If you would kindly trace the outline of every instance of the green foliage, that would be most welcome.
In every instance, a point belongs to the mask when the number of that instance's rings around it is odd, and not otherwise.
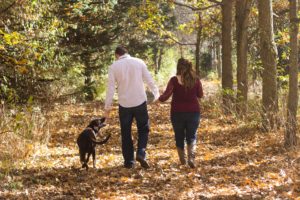
[[[167,3],[163,1],[157,4],[151,1],[145,2],[141,0],[126,2],[111,1],[97,2],[90,0],[62,1],[58,2],[53,0],[36,0],[25,2],[19,2],[0,17],[6,25],[0,24],[0,82],[1,98],[10,103],[24,103],[31,96],[38,101],[49,102],[68,97],[91,100],[103,96],[103,87],[108,66],[114,61],[114,50],[117,44],[127,45],[131,54],[146,60],[150,67],[157,65],[157,49],[163,50],[168,47],[164,32],[168,31],[172,26],[172,21],[167,15],[170,10]]]
[[[218,76],[217,72],[213,71],[209,71],[207,75],[206,74],[205,78],[212,81],[218,80]]]
[[[155,75],[155,80],[157,84],[162,86],[166,86],[169,79],[176,74],[176,72],[177,60],[178,60],[180,56],[179,53],[176,48],[171,48],[166,51],[165,56],[168,59],[164,59],[164,61],[162,64],[162,68],[159,73]]]
[[[61,69],[60,61],[62,55],[57,49],[57,41],[63,34],[63,24],[58,21],[51,12],[55,7],[51,2],[51,0],[46,0],[44,1],[24,2],[21,7],[17,7],[17,10],[12,10],[6,21],[15,21],[5,28],[5,30],[0,28],[0,62],[4,65],[0,68],[1,94],[1,98],[11,101],[24,102],[32,95],[36,98],[42,98],[43,93],[48,89],[49,83],[56,79]],[[26,14],[27,18],[23,18],[24,14]]]
[[[202,52],[200,64],[202,70],[206,72],[210,71],[212,68],[212,55],[210,53],[204,52],[203,54]]]
[[[223,89],[222,92],[222,96],[228,96],[233,98],[235,95],[235,91],[232,89]]]

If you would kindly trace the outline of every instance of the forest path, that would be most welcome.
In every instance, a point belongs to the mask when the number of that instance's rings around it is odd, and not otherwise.
[[[120,146],[120,131],[116,106],[113,111],[110,125],[102,129],[101,138],[111,132],[112,137],[107,144],[97,147],[97,169],[93,169],[91,160],[88,173],[80,167],[76,138],[92,118],[102,116],[102,104],[94,103],[70,105],[59,105],[55,106],[49,117],[53,123],[50,130],[51,136],[48,146],[41,146],[35,150],[32,158],[17,163],[9,179],[1,183],[0,199],[130,199],[260,199],[271,198],[293,199],[298,195],[292,192],[293,186],[291,180],[293,178],[292,169],[289,164],[292,159],[298,156],[296,151],[287,153],[282,147],[283,132],[271,133],[261,133],[253,123],[239,123],[231,116],[222,115],[204,99],[202,109],[202,120],[198,133],[197,154],[196,159],[197,169],[191,169],[186,166],[179,166],[172,129],[169,118],[170,104],[149,105],[149,112],[151,120],[151,131],[148,146],[148,159],[152,167],[147,170],[141,168],[138,163],[134,169],[124,169]],[[133,138],[136,143],[136,128],[133,127]],[[204,88],[208,84],[204,82]]]

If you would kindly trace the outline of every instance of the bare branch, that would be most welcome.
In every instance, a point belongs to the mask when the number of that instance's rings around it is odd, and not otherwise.
[[[195,43],[183,43],[174,38],[170,36],[168,36],[168,38],[175,42],[177,44],[184,46],[194,46],[197,44]]]
[[[215,7],[219,6],[221,4],[215,4],[205,7],[200,7],[202,8],[195,7],[191,5],[185,4],[180,2],[174,1],[174,4],[180,6],[188,8],[194,11],[201,11],[209,9]]]
[[[209,1],[216,4],[221,5],[222,5],[222,2],[221,1],[213,0],[207,0]]]

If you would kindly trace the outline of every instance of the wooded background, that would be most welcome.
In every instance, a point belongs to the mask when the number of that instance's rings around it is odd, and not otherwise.
[[[42,0],[24,1],[2,0],[0,20],[0,38],[1,64],[0,73],[2,102],[15,104],[27,102],[31,97],[36,101],[52,103],[59,99],[95,100],[102,97],[105,89],[105,79],[108,67],[114,60],[113,51],[117,44],[122,44],[128,47],[130,54],[145,59],[149,67],[156,75],[164,68],[170,68],[179,56],[184,56],[193,59],[198,74],[203,77],[207,76],[209,72],[217,72],[218,78],[222,78],[223,104],[225,109],[231,109],[234,102],[236,111],[241,114],[247,113],[248,87],[255,82],[262,82],[262,95],[263,124],[266,129],[271,128],[277,124],[276,117],[278,110],[278,95],[288,89],[286,146],[292,146],[296,144],[296,119],[298,100],[298,1],[283,1],[225,0],[221,1],[213,0],[187,1],[91,1],[60,1]],[[167,79],[169,75],[164,74],[162,79]]]
[[[127,0],[67,0],[63,1],[47,0],[1,0],[0,5],[0,96],[1,100],[0,117],[0,133],[2,138],[21,139],[19,157],[27,157],[32,141],[46,143],[49,139],[49,122],[47,113],[57,105],[78,104],[86,102],[96,102],[96,108],[100,110],[104,99],[108,66],[114,61],[114,48],[121,43],[127,47],[131,55],[144,59],[159,86],[163,89],[171,76],[176,72],[176,60],[183,56],[193,61],[197,74],[204,80],[218,84],[212,88],[210,83],[204,90],[205,94],[210,94],[210,90],[217,91],[213,96],[209,96],[207,104],[219,106],[223,115],[233,117],[247,122],[249,116],[256,112],[258,126],[261,133],[266,132],[283,130],[283,147],[289,150],[297,148],[298,123],[299,119],[298,115],[299,39],[299,9],[297,0]],[[9,141],[2,152],[1,159],[11,160],[10,153],[6,151]]]

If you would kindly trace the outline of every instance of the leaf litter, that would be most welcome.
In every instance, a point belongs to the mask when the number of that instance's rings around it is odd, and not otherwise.
[[[250,127],[245,124],[233,123],[230,117],[216,118],[214,111],[204,108],[200,127],[198,131],[197,158],[196,156],[197,169],[191,169],[186,166],[180,166],[175,147],[174,136],[169,118],[169,104],[155,105],[149,105],[149,111],[151,126],[151,132],[149,136],[148,151],[148,159],[151,165],[151,169],[145,170],[138,165],[133,169],[123,169],[123,160],[121,150],[119,121],[116,108],[112,113],[112,118],[109,125],[102,129],[100,137],[104,138],[107,134],[111,133],[112,137],[106,145],[98,146],[96,156],[96,169],[92,168],[92,161],[88,172],[80,168],[78,152],[76,141],[78,135],[85,127],[92,118],[102,116],[104,112],[100,109],[95,109],[95,103],[73,105],[57,105],[48,117],[52,122],[50,143],[46,146],[38,146],[29,158],[16,162],[15,167],[9,175],[0,177],[0,199],[11,199],[298,199],[300,195],[299,187],[300,179],[298,162],[291,163],[299,157],[299,148],[293,151],[286,151],[283,147],[283,131],[267,133],[261,133],[258,129]],[[136,144],[137,140],[136,128],[133,128],[133,139]]]

